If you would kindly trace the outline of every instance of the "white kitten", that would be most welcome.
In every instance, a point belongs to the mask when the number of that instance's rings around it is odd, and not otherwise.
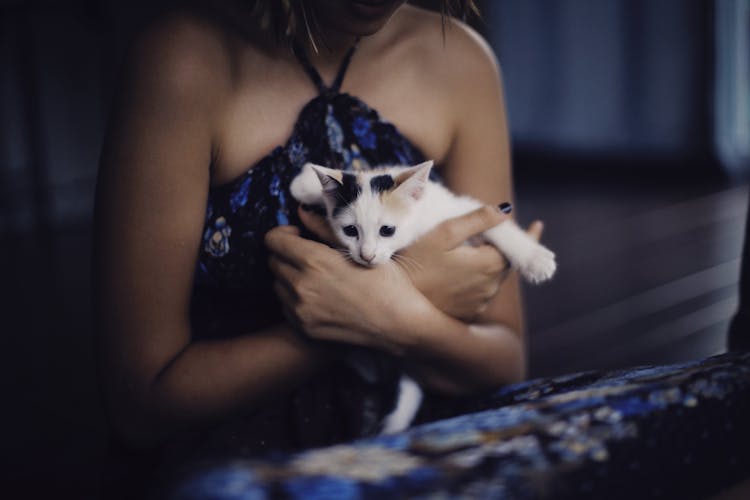
[[[440,184],[429,180],[429,174],[434,162],[429,161],[413,167],[393,166],[352,173],[310,164],[306,164],[290,186],[291,193],[300,203],[325,206],[328,221],[340,242],[347,250],[354,261],[364,266],[375,266],[389,261],[395,253],[404,248],[445,220],[465,214],[484,205],[473,198],[456,195]],[[554,254],[532,238],[511,220],[507,220],[481,234],[483,238],[498,249],[524,278],[533,283],[538,283],[553,277],[556,267]],[[410,377],[402,376],[396,408],[384,419],[383,433],[400,432],[409,426],[421,405],[422,391]]]

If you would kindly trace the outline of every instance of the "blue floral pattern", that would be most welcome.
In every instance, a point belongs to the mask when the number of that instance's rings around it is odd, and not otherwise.
[[[376,137],[372,130],[370,121],[358,116],[353,120],[352,127],[353,132],[359,143],[363,147],[367,149],[376,149]]]
[[[182,477],[173,490],[175,499],[284,498],[325,498],[350,499],[391,497],[406,498],[583,498],[702,498],[750,475],[750,353],[732,353],[696,362],[612,373],[587,373],[576,376],[537,380],[509,387],[477,404],[471,413],[415,427],[399,435],[378,437],[282,456],[216,463]],[[227,482],[237,486],[230,494],[224,494]]]
[[[295,140],[290,141],[287,148],[287,153],[289,161],[294,169],[298,170],[302,168],[307,160],[309,153],[303,142],[302,142],[295,137]]]
[[[229,238],[232,232],[231,228],[227,223],[224,216],[215,219],[212,225],[206,228],[204,234],[204,251],[213,257],[220,258],[228,254],[230,249]]]

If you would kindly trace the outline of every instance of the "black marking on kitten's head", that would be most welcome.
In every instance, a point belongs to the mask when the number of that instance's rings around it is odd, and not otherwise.
[[[370,186],[373,193],[379,193],[390,190],[395,184],[395,182],[391,175],[384,174],[373,177],[370,180]]]
[[[341,183],[335,195],[335,205],[333,211],[334,216],[338,214],[343,209],[355,201],[362,191],[361,187],[358,183],[355,174],[343,173]]]

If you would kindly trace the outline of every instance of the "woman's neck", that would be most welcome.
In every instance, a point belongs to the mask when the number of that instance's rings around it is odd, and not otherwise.
[[[345,33],[321,29],[314,29],[311,25],[309,33],[304,25],[304,29],[299,31],[298,41],[305,49],[312,64],[317,68],[335,67],[339,65],[347,52],[357,43],[359,37]]]

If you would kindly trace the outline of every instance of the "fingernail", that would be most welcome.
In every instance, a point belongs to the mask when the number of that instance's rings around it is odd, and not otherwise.
[[[502,203],[497,206],[500,210],[500,211],[506,214],[510,214],[512,211],[512,207],[511,203],[505,202]]]

